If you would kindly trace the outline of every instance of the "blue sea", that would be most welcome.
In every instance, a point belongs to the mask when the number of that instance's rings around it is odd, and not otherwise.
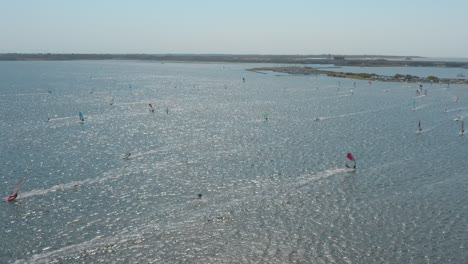
[[[461,119],[468,116],[468,85],[422,84],[428,95],[416,95],[417,83],[370,82],[321,76],[297,76],[270,72],[256,73],[245,70],[267,64],[146,62],[134,61],[67,61],[63,62],[0,62],[0,191],[4,197],[9,196],[20,178],[25,177],[17,201],[0,205],[0,263],[414,263],[468,263],[468,133],[461,136]],[[357,167],[356,171],[345,168],[347,152],[354,154]],[[429,68],[427,74],[444,77],[447,69]],[[405,71],[403,67],[389,70],[388,75]],[[425,68],[417,68],[419,75],[426,75]],[[78,116],[81,110],[86,120],[81,122]]]

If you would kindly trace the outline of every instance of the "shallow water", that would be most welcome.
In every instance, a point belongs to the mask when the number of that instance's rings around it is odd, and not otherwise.
[[[293,263],[467,263],[468,219],[467,135],[460,136],[460,122],[454,121],[458,116],[468,115],[468,86],[427,85],[428,96],[414,96],[418,84],[366,82],[339,79],[322,76],[278,76],[274,73],[261,74],[245,71],[251,64],[222,64],[101,61],[103,62],[0,62],[0,110],[1,161],[0,176],[3,196],[8,196],[20,177],[27,176],[17,203],[2,203],[0,263],[73,263],[92,262],[115,263]],[[358,169],[354,172],[343,169],[347,151],[355,154]],[[78,111],[85,113],[85,123],[79,123]],[[416,133],[419,119],[424,127],[422,133]],[[155,114],[148,111],[148,102],[155,106]],[[127,152],[131,152],[129,160],[122,159]]]

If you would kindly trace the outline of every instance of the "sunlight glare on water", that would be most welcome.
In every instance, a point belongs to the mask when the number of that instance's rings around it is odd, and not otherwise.
[[[26,176],[17,203],[2,203],[1,218],[2,240],[0,263],[299,263],[466,263],[468,256],[466,248],[468,218],[467,137],[459,135],[461,122],[453,120],[468,113],[468,87],[461,85],[424,84],[429,95],[416,97],[417,84],[357,81],[323,76],[294,76],[269,72],[263,74],[245,71],[258,65],[218,63],[171,63],[120,61],[78,62],[0,62],[0,110],[1,160],[0,175],[3,197],[8,196],[20,177]],[[344,169],[346,152],[352,152],[357,159],[357,171]],[[80,123],[78,112],[83,111],[85,121]],[[148,111],[149,102],[155,107],[155,113]],[[419,119],[424,131],[417,134]]]

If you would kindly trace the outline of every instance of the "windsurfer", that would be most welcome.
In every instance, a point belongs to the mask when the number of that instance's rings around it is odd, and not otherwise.
[[[130,157],[132,153],[130,152],[126,154],[123,159],[125,160],[129,160]]]
[[[348,164],[348,162],[345,163],[346,168],[354,170],[356,170],[356,161],[354,157],[351,153],[348,153],[347,156],[348,161],[353,163],[351,164],[353,165]]]
[[[149,105],[148,103],[149,109],[149,111],[153,113],[155,112],[153,107],[151,103]]]
[[[23,182],[23,178],[21,178],[15,188],[12,194],[3,201],[7,202],[11,202],[15,200],[18,196],[19,191],[20,187],[21,186]]]
[[[18,193],[15,193],[11,195],[4,201],[9,202],[11,202],[15,200],[16,200],[16,199],[18,195]]]

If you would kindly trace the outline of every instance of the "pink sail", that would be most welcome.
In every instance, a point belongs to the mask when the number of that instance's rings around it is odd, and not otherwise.
[[[346,168],[355,170],[356,168],[356,162],[354,157],[351,153],[347,153],[347,159],[348,159],[345,164]]]

